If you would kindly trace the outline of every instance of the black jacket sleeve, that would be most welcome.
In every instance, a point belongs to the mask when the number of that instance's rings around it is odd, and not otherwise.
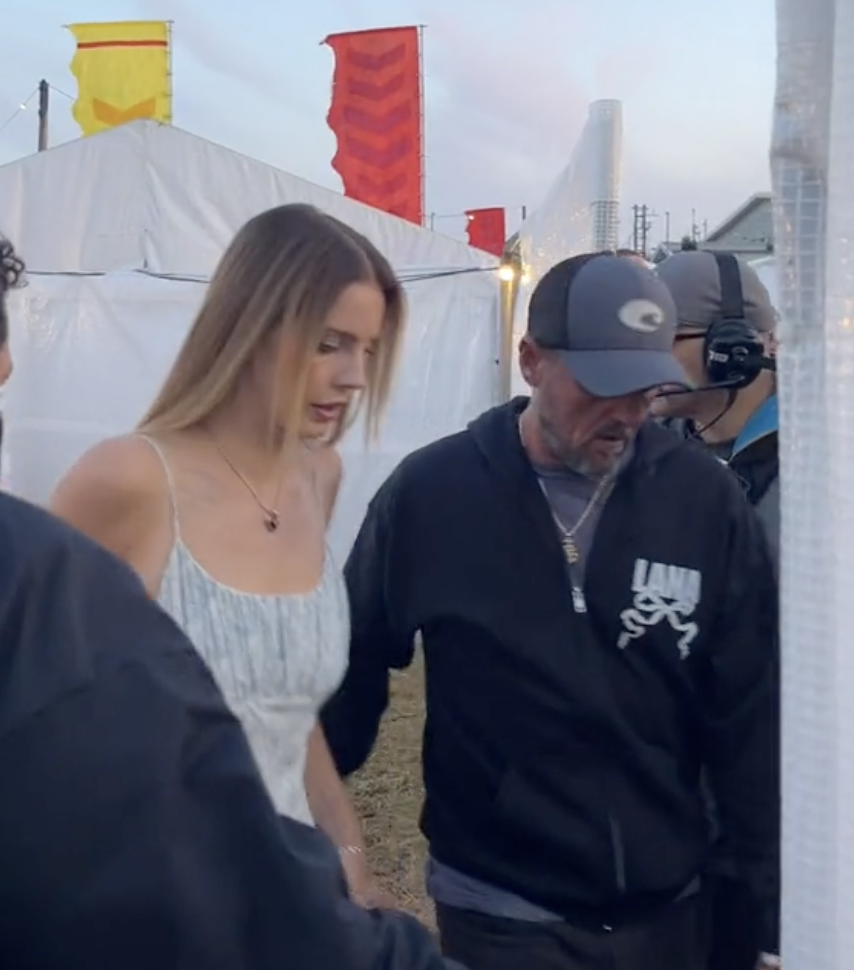
[[[770,550],[758,517],[741,495],[733,495],[726,592],[719,606],[713,642],[706,711],[707,763],[721,831],[721,855],[734,869],[734,874],[748,886],[757,905],[762,951],[777,953],[779,942],[780,872],[780,676],[778,592]]]
[[[380,723],[389,701],[389,669],[404,669],[413,661],[415,629],[407,629],[401,580],[394,581],[403,574],[404,541],[401,534],[400,495],[402,472],[400,467],[384,484],[371,503],[345,567],[351,614],[351,647],[348,671],[340,688],[323,710],[322,721],[328,744],[340,773],[346,777],[361,768],[368,758],[376,741]]]
[[[16,509],[22,529],[3,530],[4,500],[0,500],[0,965],[6,970],[283,970],[449,970],[426,930],[406,915],[364,911],[347,900],[337,852],[319,831],[278,818],[266,794],[239,724],[230,714],[203,663],[171,621],[147,599],[139,583],[117,561],[37,510]]]

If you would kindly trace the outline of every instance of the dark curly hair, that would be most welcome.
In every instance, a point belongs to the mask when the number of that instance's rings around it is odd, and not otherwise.
[[[6,295],[9,290],[22,284],[25,271],[25,265],[23,261],[17,254],[11,241],[0,234],[0,349],[7,342],[9,326],[6,305]]]

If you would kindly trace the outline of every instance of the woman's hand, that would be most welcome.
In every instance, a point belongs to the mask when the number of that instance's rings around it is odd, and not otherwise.
[[[353,900],[359,905],[366,909],[376,909],[393,910],[400,909],[395,899],[381,887],[375,879],[371,878],[361,892],[353,894]]]
[[[392,909],[397,908],[394,899],[382,889],[375,877],[369,871],[362,848],[358,846],[344,847],[339,850],[350,894],[354,902],[366,909]]]

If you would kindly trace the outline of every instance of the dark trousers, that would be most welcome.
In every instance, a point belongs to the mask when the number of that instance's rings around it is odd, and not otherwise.
[[[563,923],[534,923],[494,917],[437,904],[437,919],[443,954],[472,970],[706,970],[708,925],[706,899],[700,894],[670,905],[641,921],[609,931],[583,929]]]
[[[755,970],[759,951],[759,943],[757,933],[757,921],[749,893],[743,885],[727,878],[718,878],[709,881],[711,951],[707,970]]]

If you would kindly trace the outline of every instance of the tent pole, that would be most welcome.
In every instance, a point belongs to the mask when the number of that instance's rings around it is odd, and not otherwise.
[[[513,360],[516,351],[513,326],[516,303],[518,297],[522,268],[521,259],[515,239],[502,255],[502,266],[511,268],[513,273],[501,278],[500,289],[500,316],[499,381],[499,393],[501,402],[509,401],[513,395]]]

